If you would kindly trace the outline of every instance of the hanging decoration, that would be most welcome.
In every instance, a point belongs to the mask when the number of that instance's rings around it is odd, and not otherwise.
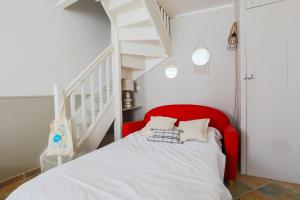
[[[178,69],[176,65],[175,65],[171,59],[168,61],[168,63],[165,69],[165,76],[170,79],[174,79],[177,75],[178,73]]]
[[[192,60],[195,66],[198,67],[202,67],[208,65],[211,57],[210,54],[210,53],[201,37],[200,39],[197,44],[197,45],[194,50],[192,57]]]
[[[228,40],[228,45],[227,49],[230,50],[237,50],[238,44],[238,31],[237,22],[235,22],[232,26]]]

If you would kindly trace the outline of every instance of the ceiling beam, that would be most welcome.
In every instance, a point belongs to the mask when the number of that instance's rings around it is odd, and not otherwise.
[[[64,9],[70,6],[80,0],[61,0],[59,1],[55,4],[59,7],[63,8]]]

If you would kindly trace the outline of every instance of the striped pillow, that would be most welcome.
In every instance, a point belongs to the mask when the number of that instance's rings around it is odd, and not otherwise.
[[[180,134],[184,131],[180,130],[171,130],[155,129],[151,129],[152,133],[152,135],[147,137],[147,140],[151,142],[159,142],[176,143],[180,143]]]

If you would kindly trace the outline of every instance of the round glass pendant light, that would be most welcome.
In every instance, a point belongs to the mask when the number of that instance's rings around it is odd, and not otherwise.
[[[178,73],[178,70],[176,65],[171,62],[170,63],[165,69],[165,74],[167,78],[172,79],[176,77]]]
[[[203,66],[208,64],[210,60],[210,54],[208,50],[203,48],[198,48],[200,49],[195,50],[192,56],[192,60],[195,65],[198,66]]]

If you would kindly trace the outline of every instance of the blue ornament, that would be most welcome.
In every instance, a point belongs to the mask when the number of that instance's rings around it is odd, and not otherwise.
[[[53,141],[56,143],[59,143],[57,142],[61,141],[62,138],[61,137],[59,134],[57,134],[53,137]]]

